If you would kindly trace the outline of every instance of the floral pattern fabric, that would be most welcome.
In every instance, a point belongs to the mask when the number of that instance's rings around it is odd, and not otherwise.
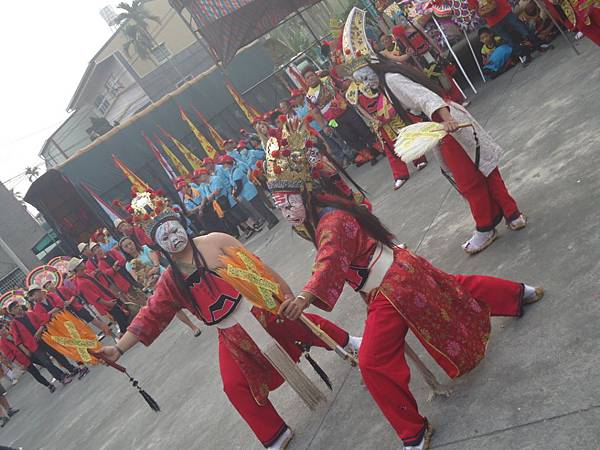
[[[475,299],[460,284],[455,277],[436,268],[424,259],[404,249],[396,248],[394,252],[394,261],[379,287],[368,293],[368,302],[380,295],[384,295],[406,321],[412,331],[450,377],[457,377],[472,370],[484,357],[490,332],[490,309],[488,305]],[[338,210],[332,210],[322,217],[317,228],[317,255],[313,273],[304,290],[319,298],[314,304],[322,309],[331,310],[339,299],[345,283],[354,279],[357,268],[366,269],[377,245],[351,214]]]

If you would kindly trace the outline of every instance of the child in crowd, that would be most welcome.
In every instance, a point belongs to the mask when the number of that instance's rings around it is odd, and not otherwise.
[[[510,68],[515,64],[513,57],[513,51],[512,47],[505,43],[500,36],[493,34],[489,28],[483,27],[478,31],[480,42],[483,44],[481,50],[483,66],[483,72],[487,79],[493,79]]]
[[[517,13],[519,20],[526,24],[543,42],[548,43],[554,39],[559,32],[546,12],[541,10],[533,0],[521,0],[517,7]]]

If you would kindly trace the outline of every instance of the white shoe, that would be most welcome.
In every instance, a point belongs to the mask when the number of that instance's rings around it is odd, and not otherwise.
[[[425,168],[426,166],[427,168],[428,163],[426,162],[423,162],[419,163],[416,167],[417,170],[419,171]]]
[[[487,232],[480,232],[476,230],[471,238],[466,242],[462,246],[466,253],[473,255],[478,253],[484,250],[492,244],[496,240],[497,236],[496,231],[494,230]]]
[[[280,436],[274,444],[268,447],[268,450],[285,450],[294,436],[294,435],[293,431],[289,428],[287,428],[285,432]]]
[[[577,32],[575,35],[575,40],[579,40],[583,38],[584,36],[585,35],[581,32]]]
[[[527,222],[526,218],[522,213],[519,217],[507,224],[507,226],[510,230],[515,231],[525,228]]]
[[[407,180],[396,179],[394,185],[394,190],[398,190],[400,188],[405,184]]]

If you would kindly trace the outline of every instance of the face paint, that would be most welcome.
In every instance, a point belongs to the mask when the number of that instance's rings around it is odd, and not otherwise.
[[[275,192],[273,195],[275,205],[279,208],[286,220],[293,226],[299,226],[303,224],[306,218],[306,211],[301,194],[288,192]]]
[[[374,70],[370,67],[364,67],[359,69],[353,73],[353,77],[356,82],[365,86],[370,89],[374,91],[379,88],[379,79],[377,75]]]
[[[187,234],[182,224],[175,220],[168,220],[157,227],[155,234],[156,242],[162,249],[171,254],[183,251],[187,246],[189,239]]]

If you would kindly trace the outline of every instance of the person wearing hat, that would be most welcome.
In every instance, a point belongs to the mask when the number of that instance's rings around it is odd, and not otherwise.
[[[236,163],[230,164],[226,162],[225,166],[228,171],[230,183],[233,187],[232,194],[238,202],[248,204],[246,208],[254,212],[253,219],[258,223],[266,221],[269,229],[272,229],[280,221],[265,205],[258,194],[257,187],[248,179],[248,166]]]
[[[324,132],[322,127],[315,118],[308,124],[317,131],[326,143],[330,150],[330,153],[335,157],[337,161],[345,167],[349,165],[350,162],[354,160],[356,156],[356,152],[346,144],[334,129],[327,133]],[[309,115],[316,116],[320,116],[320,111],[316,111],[310,107],[306,98],[304,90],[294,89],[291,92],[291,97],[289,101],[289,105],[296,117],[303,119]],[[326,121],[321,117],[319,122],[323,123]]]
[[[85,265],[85,269],[88,274],[93,277],[101,284],[108,289],[115,289],[114,283],[109,278],[104,275],[98,266],[98,262],[95,256],[93,250],[100,245],[92,240],[89,244],[84,243],[78,244],[78,248],[81,248],[81,255]]]
[[[115,345],[101,348],[100,352],[111,361],[116,361],[131,348],[140,341],[145,345],[151,345],[173,319],[178,310],[185,308],[208,325],[217,327],[219,336],[219,363],[224,393],[264,446],[270,449],[285,449],[293,434],[268,398],[269,392],[283,383],[284,379],[267,360],[240,324],[236,325],[234,312],[247,310],[250,316],[249,307],[234,288],[216,274],[216,269],[225,267],[222,260],[223,249],[230,247],[241,247],[240,242],[227,234],[214,233],[194,238],[188,235],[177,217],[167,210],[150,213],[151,217],[144,225],[170,264],[157,283],[153,296],[132,322],[126,334]],[[301,352],[295,342],[323,347],[324,343],[299,322],[281,321],[274,315],[258,308],[253,308],[267,332],[297,361]],[[349,345],[355,350],[360,344],[360,338],[351,337],[347,332],[331,322],[319,316],[311,315],[310,319],[315,322],[341,346]],[[291,296],[291,289],[280,277],[279,282],[284,292]],[[140,209],[139,216],[144,217],[147,213]],[[228,317],[235,322],[227,322]]]
[[[14,318],[11,322],[10,329],[14,344],[31,360],[47,369],[55,379],[59,380],[64,385],[68,384],[72,381],[72,377],[77,375],[78,371],[63,355],[53,349],[42,340],[41,337],[45,329],[33,311],[28,311],[25,305],[18,301],[12,301],[7,306],[8,313]],[[59,369],[50,359],[50,355],[62,366],[69,372],[68,374]]]
[[[68,264],[69,271],[74,274],[73,280],[76,294],[84,298],[87,303],[95,308],[99,315],[104,316],[110,314],[117,323],[121,332],[124,333],[127,328],[129,321],[127,317],[121,308],[120,302],[114,294],[97,280],[86,272],[83,260],[75,257],[72,257]]]
[[[93,249],[94,256],[98,262],[98,266],[107,278],[111,279],[117,290],[115,291],[118,295],[119,299],[127,303],[129,310],[135,314],[139,308],[145,304],[147,299],[146,295],[141,291],[140,286],[126,269],[126,260],[120,251],[118,246],[106,253],[99,245]]]
[[[206,232],[228,232],[229,230],[222,218],[218,216],[214,206],[214,196],[211,190],[210,183],[210,173],[208,169],[204,167],[195,170],[193,173],[193,181],[192,186],[199,194],[202,200],[201,205],[196,208],[196,219],[199,223],[201,229]]]
[[[21,368],[31,374],[36,381],[49,389],[52,394],[57,388],[41,374],[32,361],[22,350],[18,348],[13,339],[10,332],[10,321],[2,321],[0,324],[0,350],[4,356],[14,363],[18,364]]]
[[[136,225],[133,225],[127,221],[119,218],[114,221],[114,226],[118,232],[123,237],[128,237],[135,241],[139,245],[146,245],[151,246],[155,244],[152,241],[146,234],[142,228]]]
[[[30,302],[32,306],[32,310],[40,327],[45,327],[57,313],[71,306],[73,300],[69,300],[65,303],[61,298],[48,293],[38,285],[32,283],[27,292],[27,298]],[[89,369],[81,363],[77,363],[78,366],[77,371],[78,378],[80,379],[84,377],[89,373]]]

